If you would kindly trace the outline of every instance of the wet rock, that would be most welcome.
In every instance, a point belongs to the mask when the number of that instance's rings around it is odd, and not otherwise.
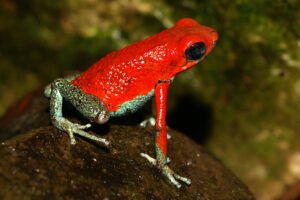
[[[113,145],[108,149],[81,138],[77,137],[77,145],[71,145],[67,134],[50,125],[48,110],[49,101],[40,95],[35,94],[25,98],[26,103],[22,101],[3,117],[0,123],[0,137],[2,142],[0,146],[0,186],[0,199],[154,199],[178,199],[245,200],[254,198],[245,185],[231,172],[223,166],[221,162],[216,159],[199,145],[182,134],[173,130],[168,130],[172,137],[169,141],[169,155],[171,159],[170,166],[177,172],[192,179],[191,187],[185,185],[180,189],[168,184],[157,168],[153,166],[140,155],[141,151],[154,156],[154,129],[150,127],[144,128],[134,125],[120,125],[111,123],[101,126],[94,126],[89,132],[106,137]]]

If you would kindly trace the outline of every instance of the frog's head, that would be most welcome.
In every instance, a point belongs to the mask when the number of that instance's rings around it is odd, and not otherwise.
[[[218,35],[216,31],[212,28],[201,25],[193,19],[185,18],[178,21],[172,28],[176,35],[176,44],[177,42],[176,54],[173,58],[173,71],[172,69],[174,75],[181,72],[186,70],[193,66],[205,58],[211,51],[214,47],[218,39]]]

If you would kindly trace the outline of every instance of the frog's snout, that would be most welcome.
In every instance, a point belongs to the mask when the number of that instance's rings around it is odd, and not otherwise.
[[[213,44],[215,47],[217,45],[217,41],[219,40],[215,40],[214,39]]]
[[[213,43],[214,46],[217,44],[218,38],[219,37],[217,32],[214,30],[211,32]]]

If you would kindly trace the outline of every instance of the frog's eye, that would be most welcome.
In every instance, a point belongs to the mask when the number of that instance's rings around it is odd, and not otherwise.
[[[189,60],[198,60],[203,57],[204,53],[205,55],[206,48],[204,43],[202,42],[197,42],[199,43],[195,43],[186,49],[185,52],[186,58]]]

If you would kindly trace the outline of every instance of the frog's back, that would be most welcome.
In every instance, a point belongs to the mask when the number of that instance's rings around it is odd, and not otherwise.
[[[118,109],[119,105],[131,100],[132,100],[138,96],[148,95],[151,90],[153,90],[156,84],[160,80],[165,80],[165,77],[171,77],[165,67],[170,65],[173,57],[177,54],[177,43],[186,33],[187,29],[173,27],[115,52],[108,54],[93,65],[80,76],[72,82],[80,88],[86,93],[94,95],[103,101],[110,111],[114,111]]]

